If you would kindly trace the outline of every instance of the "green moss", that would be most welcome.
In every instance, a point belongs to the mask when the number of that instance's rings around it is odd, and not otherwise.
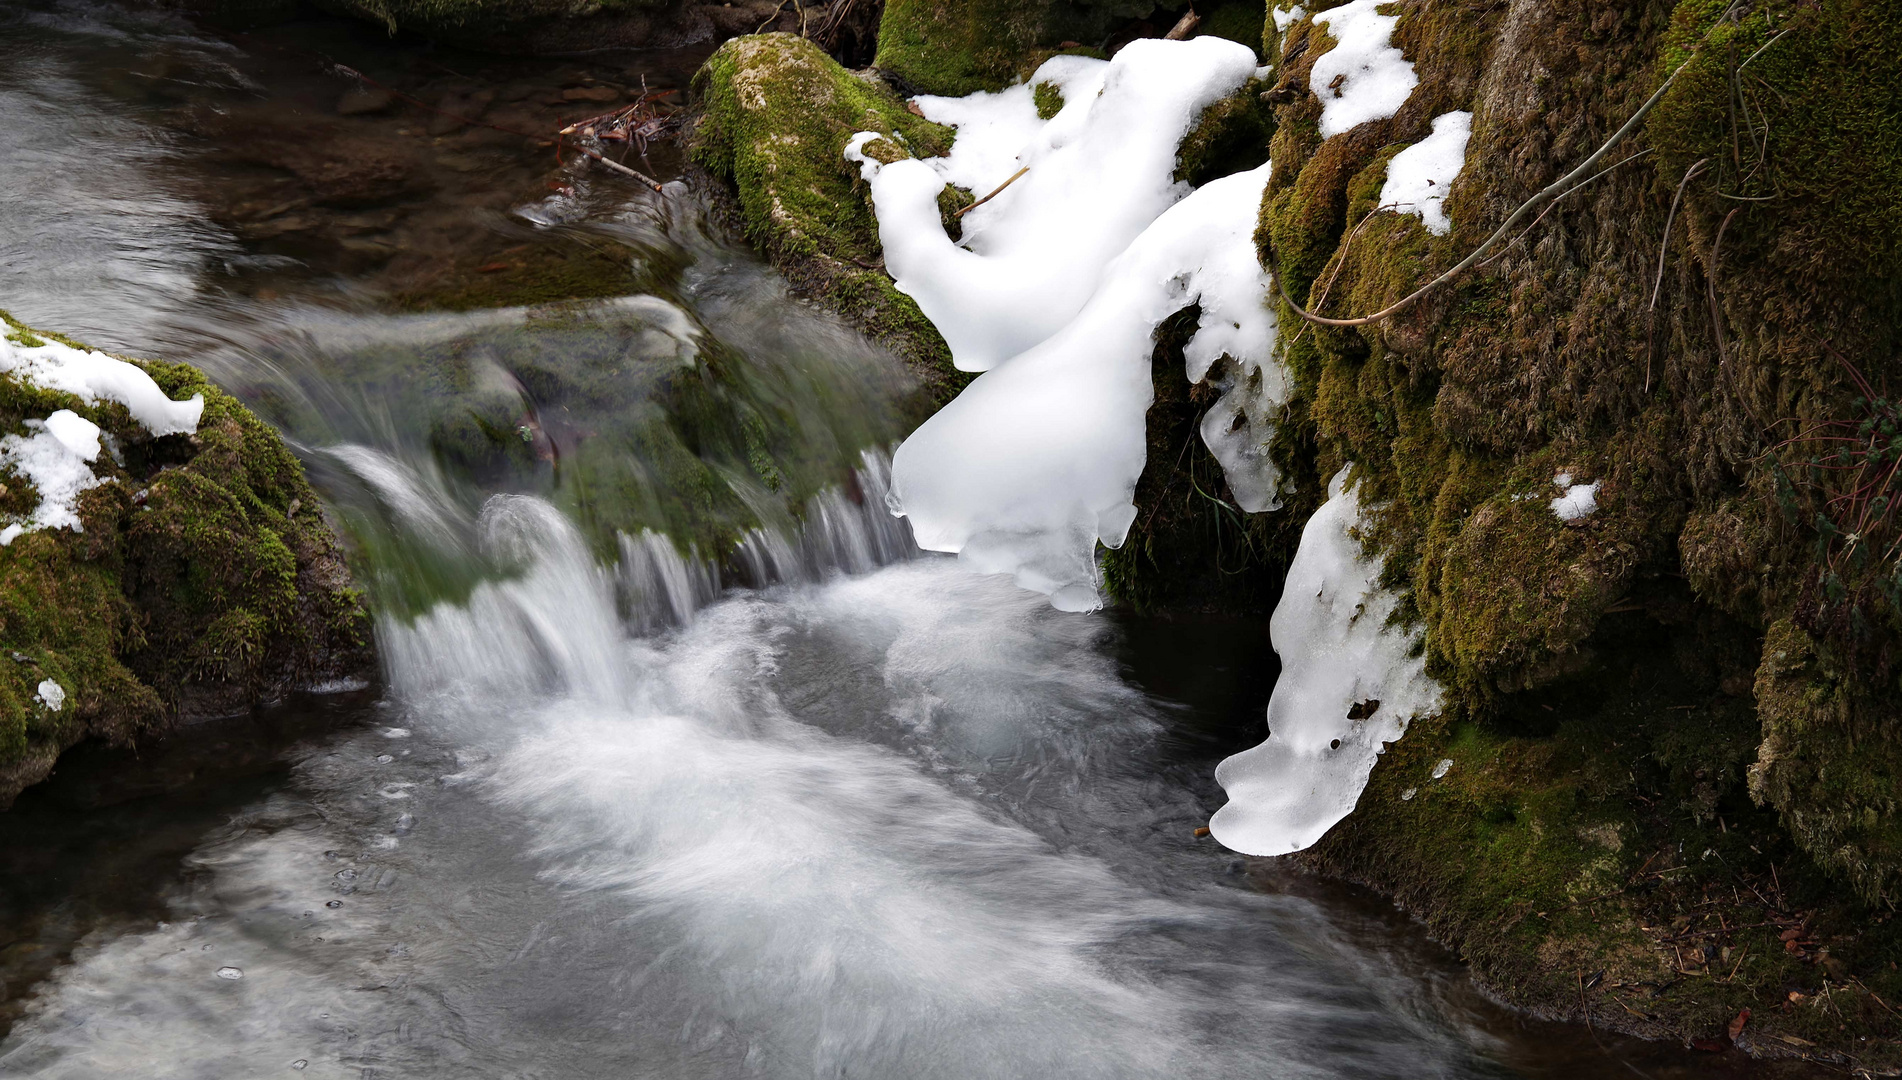
[[[1054,118],[1064,105],[1064,97],[1056,85],[1046,82],[1039,82],[1033,88],[1033,99],[1039,119],[1046,120]]]
[[[1267,161],[1274,128],[1273,112],[1260,97],[1265,84],[1251,78],[1240,89],[1207,107],[1186,135],[1178,149],[1174,179],[1198,187],[1214,179],[1255,168]]]
[[[1902,980],[1888,964],[1902,948],[1902,925],[1888,909],[1847,902],[1822,871],[1793,847],[1774,815],[1753,808],[1743,789],[1757,729],[1745,674],[1755,635],[1724,618],[1697,618],[1668,627],[1632,614],[1615,618],[1589,646],[1628,678],[1571,679],[1517,699],[1490,720],[1442,719],[1419,722],[1383,755],[1354,813],[1301,858],[1312,867],[1375,885],[1424,918],[1437,937],[1456,948],[1483,982],[1545,1015],[1581,1017],[1655,1037],[1716,1036],[1743,1007],[1753,1009],[1752,1037],[1760,1048],[1817,1043],[1849,1047],[1867,1066],[1893,1065],[1899,1024],[1869,993],[1890,996]],[[1806,997],[1833,986],[1841,1013],[1789,1007],[1790,991]]]
[[[704,110],[690,137],[692,160],[734,188],[742,230],[794,283],[902,354],[942,400],[966,381],[950,365],[948,348],[912,299],[898,292],[881,269],[881,248],[866,186],[841,153],[854,132],[869,130],[884,135],[867,153],[934,156],[947,151],[953,132],[911,114],[885,85],[848,72],[808,41],[781,33],[733,39],[714,54],[696,76],[695,88]]]
[[[401,307],[419,311],[463,311],[628,295],[640,291],[642,276],[636,273],[637,259],[633,250],[600,237],[589,237],[586,243],[576,241],[561,245],[536,244],[498,268],[459,267],[424,287],[406,291],[395,298]]]
[[[1869,0],[1834,0],[1812,5],[1766,5],[1736,20],[1718,21],[1724,6],[1705,0],[1687,0],[1675,9],[1661,64],[1675,66],[1704,42],[1648,122],[1648,134],[1660,151],[1660,178],[1673,183],[1698,159],[1710,164],[1688,191],[1686,212],[1701,219],[1700,235],[1708,235],[1733,209],[1742,209],[1725,232],[1724,248],[1732,265],[1760,267],[1751,277],[1808,280],[1816,292],[1853,298],[1819,334],[1836,336],[1839,350],[1893,355],[1902,337],[1902,59],[1902,21],[1890,6]],[[1748,292],[1763,292],[1761,284],[1745,280]]]
[[[1197,37],[1208,36],[1219,37],[1246,45],[1261,55],[1265,24],[1271,26],[1267,19],[1267,8],[1265,3],[1252,0],[1232,0],[1232,2],[1220,3],[1204,11],[1193,36]]]
[[[910,93],[961,95],[981,90],[997,90],[1028,77],[1046,58],[1060,51],[1101,56],[1097,48],[1058,49],[1067,41],[1086,46],[1101,44],[1118,22],[1150,13],[1150,6],[1142,0],[1088,0],[1082,3],[1041,0],[887,0],[881,18],[874,66]]]
[[[90,404],[0,378],[0,430],[21,431],[23,420],[67,407],[95,422],[118,443],[121,461],[102,456],[93,469],[106,482],[82,494],[78,504],[84,531],[48,530],[24,534],[0,553],[0,645],[13,660],[0,662],[0,801],[42,776],[62,750],[86,735],[122,741],[163,724],[178,711],[225,711],[369,660],[362,651],[367,625],[316,498],[297,461],[268,427],[188,365],[134,360],[175,400],[203,394],[205,406],[197,434],[153,438],[118,404]],[[69,700],[57,713],[32,701],[40,680],[59,682]],[[10,513],[27,509],[12,493],[21,479],[4,472]],[[29,332],[0,312],[17,341]]]

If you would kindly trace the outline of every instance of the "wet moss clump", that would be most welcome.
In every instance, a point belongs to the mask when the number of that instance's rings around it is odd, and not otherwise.
[[[1060,52],[1102,56],[1099,48],[1118,24],[1151,13],[1153,4],[1137,0],[887,0],[880,22],[875,67],[909,93],[961,95],[983,90],[998,90],[1029,77],[1045,59]]]
[[[1174,179],[1198,187],[1214,179],[1255,168],[1267,161],[1274,128],[1273,110],[1260,98],[1267,86],[1260,80],[1250,78],[1240,89],[1207,107],[1185,136],[1179,148]]]
[[[52,529],[23,533],[0,555],[0,804],[47,773],[59,753],[86,736],[124,743],[184,716],[225,715],[314,682],[368,671],[367,620],[323,511],[299,464],[270,428],[190,366],[135,360],[174,400],[202,394],[206,403],[197,433],[154,438],[118,403],[96,405],[0,376],[0,430],[23,434],[25,421],[65,408],[95,422],[118,449],[92,465],[105,482],[83,493],[77,504],[84,530]],[[25,479],[1,470],[10,513],[28,509]],[[54,710],[38,691],[46,679],[60,685],[66,701]],[[6,333],[24,344],[35,334],[0,312]]]
[[[848,72],[812,43],[786,33],[735,38],[714,54],[695,77],[695,94],[701,110],[689,136],[691,160],[733,190],[741,230],[795,286],[843,315],[906,359],[940,401],[946,399],[968,380],[951,366],[948,348],[912,299],[898,292],[882,268],[882,250],[867,187],[842,152],[855,132],[872,130],[883,136],[865,148],[870,155],[935,156],[948,151],[954,132],[910,113],[895,93],[875,79]]]

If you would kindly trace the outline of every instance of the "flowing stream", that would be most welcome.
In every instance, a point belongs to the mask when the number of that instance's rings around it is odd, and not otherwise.
[[[916,418],[911,382],[894,359],[791,297],[680,185],[661,198],[556,164],[546,148],[465,128],[431,136],[416,113],[326,120],[341,87],[316,57],[336,57],[425,93],[437,78],[482,81],[528,105],[642,71],[678,84],[704,52],[535,63],[443,55],[333,20],[223,37],[169,18],[74,0],[33,0],[0,13],[0,306],[104,346],[195,360],[282,427],[347,525],[379,617],[382,686],[327,688],[220,728],[183,732],[150,762],[79,758],[0,822],[0,1076],[41,1077],[1440,1077],[1716,1076],[1725,1065],[1506,1013],[1487,1002],[1422,930],[1374,899],[1240,860],[1191,835],[1215,803],[1212,763],[1257,739],[1273,666],[1261,624],[1060,613],[1042,597],[919,552],[883,506],[887,448]],[[561,308],[452,304],[496,264],[571,267],[607,251],[627,283]],[[404,162],[381,194],[328,195],[281,147],[316,138]],[[732,551],[703,550],[691,537],[740,521]]]

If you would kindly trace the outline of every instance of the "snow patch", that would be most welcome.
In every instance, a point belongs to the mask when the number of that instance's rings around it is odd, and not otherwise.
[[[1398,212],[1420,216],[1426,228],[1433,235],[1447,235],[1452,225],[1443,208],[1443,202],[1453,182],[1462,170],[1471,130],[1472,113],[1465,111],[1452,111],[1432,120],[1432,132],[1426,139],[1403,150],[1390,161],[1385,182],[1378,199],[1379,205],[1392,207]]]
[[[888,270],[900,291],[912,296],[944,337],[960,370],[985,371],[1057,334],[1090,303],[1111,264],[1162,212],[1189,194],[1189,187],[1173,180],[1178,144],[1206,107],[1243,85],[1257,67],[1249,47],[1212,36],[1183,41],[1137,40],[1108,61],[1059,56],[1043,64],[1028,82],[1004,91],[958,98],[921,97],[916,101],[926,118],[958,128],[949,157],[880,164],[862,154],[873,133],[856,135],[845,152],[870,183]],[[961,218],[963,240],[953,243],[943,228],[937,198],[948,181],[984,197],[1025,166],[1029,170],[989,201]],[[1031,88],[1050,82],[1064,95],[1063,108],[1047,122],[1037,119]]]
[[[1298,4],[1285,10],[1278,7],[1271,9],[1271,16],[1277,32],[1285,32],[1288,26],[1306,15],[1306,11],[1304,7]]]
[[[24,345],[15,331],[0,332],[0,374],[10,374],[32,386],[74,394],[90,405],[103,400],[125,404],[135,420],[156,436],[195,433],[204,407],[203,396],[196,394],[186,401],[173,401],[142,368],[96,351],[77,349],[51,340],[37,346]]]
[[[1337,44],[1313,62],[1309,83],[1324,106],[1318,129],[1324,138],[1341,134],[1363,123],[1391,117],[1403,106],[1419,82],[1413,67],[1389,40],[1399,16],[1378,14],[1377,7],[1390,0],[1354,0],[1348,4],[1314,15],[1313,24],[1325,27]]]
[[[98,427],[69,410],[59,410],[44,420],[24,421],[32,434],[0,437],[0,469],[8,469],[29,481],[40,494],[40,502],[31,515],[0,530],[0,546],[8,546],[24,532],[48,528],[67,528],[84,531],[75,506],[78,494],[101,483],[88,464],[100,454]]]
[[[1412,719],[1437,711],[1442,690],[1425,672],[1424,657],[1417,655],[1418,633],[1387,626],[1400,598],[1379,586],[1380,560],[1363,559],[1356,531],[1365,521],[1345,468],[1330,481],[1328,499],[1306,525],[1271,624],[1271,637],[1283,666],[1266,712],[1270,736],[1263,744],[1222,761],[1214,774],[1230,798],[1209,823],[1213,836],[1225,846],[1245,854],[1271,856],[1306,849],[1352,811],[1385,744],[1400,739]]]
[[[1570,484],[1562,494],[1552,499],[1549,504],[1552,511],[1561,521],[1569,522],[1582,519],[1592,514],[1597,508],[1597,496],[1603,481],[1595,481],[1588,484]]]
[[[891,507],[911,520],[917,542],[926,549],[954,552],[980,572],[1011,573],[1019,585],[1049,595],[1059,609],[1081,611],[1101,606],[1095,546],[1120,547],[1136,514],[1132,496],[1145,459],[1145,414],[1153,397],[1150,364],[1155,326],[1178,310],[1200,304],[1200,326],[1185,348],[1187,376],[1199,382],[1223,354],[1231,358],[1222,399],[1210,410],[1220,428],[1210,442],[1245,510],[1271,509],[1280,477],[1265,452],[1265,434],[1288,394],[1287,379],[1272,358],[1276,337],[1273,313],[1263,304],[1268,282],[1252,242],[1256,215],[1271,165],[1257,169],[1211,182],[1168,209],[1103,271],[1103,282],[1082,312],[1053,336],[982,375],[906,440],[893,457]],[[1243,406],[1254,425],[1226,429]]]

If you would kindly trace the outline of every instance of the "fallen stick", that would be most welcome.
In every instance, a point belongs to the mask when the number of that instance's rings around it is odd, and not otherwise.
[[[1019,170],[987,195],[953,214],[953,218],[960,218],[966,213],[986,203],[994,198],[1028,171],[1029,165],[1019,169]]]
[[[1199,24],[1202,19],[1191,7],[1164,36],[1165,40],[1186,41],[1189,36]]]

